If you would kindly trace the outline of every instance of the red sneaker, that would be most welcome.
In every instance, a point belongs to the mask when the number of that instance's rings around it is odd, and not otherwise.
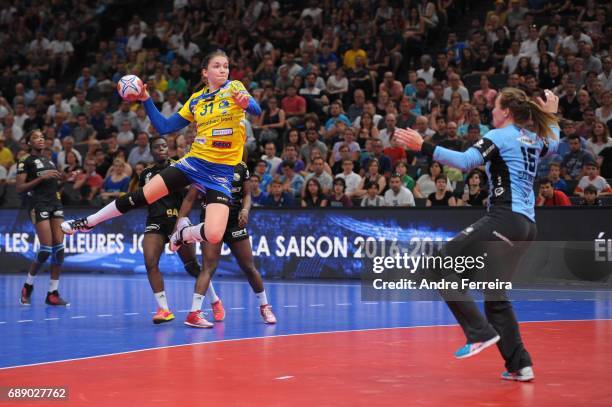
[[[215,323],[216,322],[220,322],[224,321],[225,317],[225,311],[221,300],[220,299],[216,302],[211,304],[212,309]]]
[[[272,308],[269,304],[265,304],[267,305],[260,306],[260,312],[265,324],[276,324],[277,320],[273,312],[272,313]]]
[[[56,306],[68,306],[71,304],[70,303],[62,298],[57,290],[55,290],[55,291],[47,293],[46,299],[45,301],[47,305]]]
[[[201,310],[197,310],[199,311],[194,311],[189,313],[184,323],[186,325],[197,328],[211,328],[215,325],[204,318],[204,315]]]
[[[158,308],[156,313],[153,317],[153,323],[155,324],[159,324],[172,321],[175,317],[171,311],[159,308]]]

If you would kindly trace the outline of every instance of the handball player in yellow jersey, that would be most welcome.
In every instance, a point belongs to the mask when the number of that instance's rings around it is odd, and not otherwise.
[[[189,153],[179,161],[156,176],[141,189],[124,195],[109,204],[96,213],[85,218],[73,220],[62,223],[63,233],[72,234],[77,231],[85,232],[90,230],[97,224],[121,215],[134,208],[141,207],[154,202],[168,194],[193,184],[207,197],[209,214],[202,239],[214,243],[221,242],[224,233],[229,212],[229,203],[234,166],[241,162],[246,136],[244,121],[246,120],[245,111],[257,115],[261,113],[261,108],[244,87],[241,82],[228,80],[229,72],[229,59],[223,51],[218,50],[208,55],[204,60],[202,72],[203,79],[208,85],[201,90],[194,93],[180,110],[168,118],[162,116],[153,103],[145,86],[139,98],[143,103],[147,113],[157,131],[162,135],[180,130],[194,121],[197,125],[197,135]]]
[[[64,233],[87,232],[100,223],[119,216],[132,209],[148,205],[167,195],[192,184],[204,194],[208,203],[206,222],[192,227],[186,217],[177,222],[177,232],[171,238],[171,248],[175,250],[185,241],[205,241],[215,244],[221,242],[227,225],[231,195],[231,185],[235,165],[241,162],[246,136],[245,126],[246,112],[255,115],[261,114],[261,108],[240,82],[229,80],[229,59],[223,51],[217,50],[203,58],[202,77],[207,86],[193,94],[178,112],[167,118],[158,111],[152,101],[145,85],[139,97],[153,125],[161,135],[178,131],[192,122],[196,123],[197,135],[189,153],[184,157],[152,178],[143,188],[123,195],[94,214],[87,217],[63,222],[61,226]]]

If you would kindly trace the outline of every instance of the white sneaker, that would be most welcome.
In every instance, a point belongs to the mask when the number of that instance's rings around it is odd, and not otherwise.
[[[184,242],[182,236],[183,230],[187,227],[192,226],[192,225],[188,217],[182,217],[177,220],[176,230],[170,237],[170,251],[175,252],[180,248]]]
[[[276,324],[277,320],[273,312],[272,311],[272,307],[268,304],[266,305],[260,306],[260,312],[265,324]]]
[[[94,228],[87,225],[87,218],[80,218],[76,219],[62,222],[61,224],[61,228],[64,234],[71,235],[78,231],[81,232],[89,232]]]
[[[505,380],[525,382],[532,381],[535,377],[533,369],[531,366],[528,366],[523,368],[516,372],[511,372],[513,373],[507,371],[502,373],[501,378]]]
[[[208,321],[204,317],[204,315],[201,310],[193,311],[189,313],[184,323],[186,325],[197,328],[213,328],[214,324]]]

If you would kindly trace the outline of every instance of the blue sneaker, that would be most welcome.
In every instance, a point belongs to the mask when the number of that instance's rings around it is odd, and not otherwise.
[[[483,350],[490,346],[496,344],[500,340],[500,336],[496,334],[496,336],[489,340],[482,342],[468,343],[459,349],[455,353],[455,358],[461,359],[473,356],[479,353]]]
[[[502,373],[501,378],[505,380],[524,382],[532,381],[535,377],[532,366],[527,366],[517,371],[512,373],[507,371]]]

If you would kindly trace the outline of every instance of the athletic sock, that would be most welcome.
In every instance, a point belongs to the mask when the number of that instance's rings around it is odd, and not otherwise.
[[[183,229],[182,234],[182,240],[188,243],[197,242],[201,242],[205,240],[203,233],[203,224],[197,224],[199,225],[190,226]]]
[[[116,203],[117,202],[113,201],[108,204],[101,209],[95,213],[87,217],[87,222],[88,226],[93,227],[100,223],[105,221],[123,215],[117,208]]]
[[[204,299],[204,295],[201,295],[197,293],[194,293],[193,296],[191,311],[192,312],[201,310],[203,301]]]
[[[169,309],[166,296],[165,291],[162,291],[154,294],[155,297],[159,308],[168,311]]]
[[[29,285],[33,285],[34,280],[35,276],[28,273],[26,279],[25,283]]]
[[[255,293],[256,296],[258,300],[260,306],[268,305],[268,302],[265,290],[259,293]]]
[[[219,297],[217,295],[213,286],[212,281],[211,281],[208,288],[206,295],[209,296],[210,303],[211,305],[219,301]]]
[[[49,284],[49,289],[48,291],[52,293],[53,292],[57,290],[58,290],[59,282],[59,280],[50,279]]]

